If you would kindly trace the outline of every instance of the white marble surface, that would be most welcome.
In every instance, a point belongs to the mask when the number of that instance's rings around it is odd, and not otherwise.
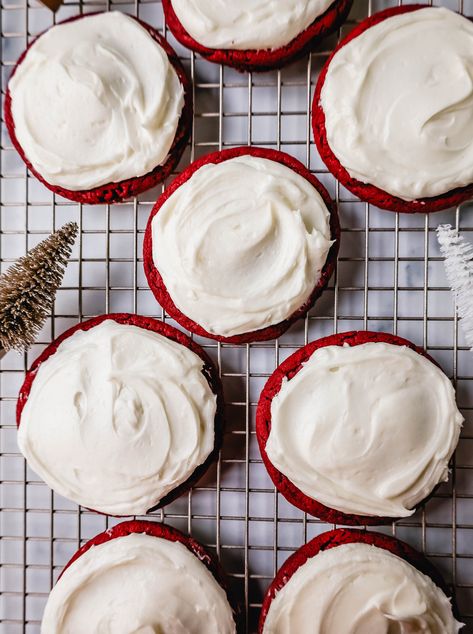
[[[253,430],[255,407],[262,385],[278,363],[306,341],[332,332],[364,328],[396,332],[427,348],[457,384],[459,402],[466,420],[456,459],[455,477],[414,517],[385,529],[424,551],[456,587],[457,599],[463,614],[471,614],[465,632],[473,630],[473,353],[468,352],[454,318],[454,308],[433,231],[439,222],[458,223],[463,235],[473,240],[473,204],[430,216],[401,216],[366,206],[337,185],[320,160],[312,142],[306,106],[320,68],[337,39],[332,36],[321,45],[308,66],[307,59],[278,72],[250,76],[204,62],[177,46],[196,82],[195,140],[180,165],[219,147],[249,143],[280,147],[308,164],[338,200],[343,231],[336,287],[334,279],[306,321],[300,321],[277,342],[244,346],[217,346],[214,342],[198,339],[220,365],[227,400],[228,430],[219,467],[211,469],[191,495],[183,497],[155,516],[188,532],[218,550],[249,613],[248,631],[253,633],[263,593],[278,566],[307,539],[331,527],[306,517],[276,494],[261,462]],[[6,634],[37,633],[44,603],[52,582],[80,543],[117,521],[82,510],[51,493],[25,465],[16,446],[15,399],[26,368],[50,340],[82,318],[107,311],[134,311],[159,317],[163,314],[147,287],[141,263],[141,242],[149,211],[161,188],[145,193],[137,201],[113,206],[84,207],[56,198],[32,177],[25,178],[25,170],[2,124],[0,245],[2,269],[55,228],[72,219],[80,223],[81,235],[56,302],[54,320],[49,320],[38,342],[25,357],[10,353],[1,363],[0,491],[2,508],[0,528],[0,629]],[[52,14],[34,2],[27,11],[17,0],[7,0],[2,6],[3,59],[2,70],[3,90],[12,64],[26,45],[25,27],[31,37],[51,24]],[[159,1],[114,5],[162,28],[162,13]],[[350,21],[341,32],[348,33],[353,21],[393,3],[356,0]],[[79,5],[71,2],[58,11],[57,21],[79,12]],[[465,13],[473,15],[473,1],[462,2]],[[99,10],[106,5],[86,3],[83,10]],[[457,10],[458,3],[442,3]]]

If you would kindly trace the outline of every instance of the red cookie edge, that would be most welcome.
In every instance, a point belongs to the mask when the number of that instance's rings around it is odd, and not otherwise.
[[[79,330],[86,331],[110,319],[120,324],[131,325],[155,332],[186,347],[200,357],[204,363],[202,372],[217,400],[217,406],[214,424],[215,441],[213,450],[202,464],[197,467],[187,480],[168,493],[158,504],[148,510],[150,512],[163,507],[172,502],[190,489],[204,474],[213,462],[217,461],[223,438],[225,421],[224,416],[224,402],[222,385],[216,367],[203,349],[186,335],[174,327],[152,318],[128,313],[112,313],[99,316],[77,324],[63,333],[45,348],[26,373],[24,381],[19,393],[16,410],[16,420],[18,429],[21,423],[21,415],[31,390],[33,382],[42,363],[54,354],[61,343]],[[108,515],[95,510],[90,509],[100,514]]]
[[[303,365],[312,355],[318,349],[333,345],[341,346],[345,344],[352,346],[373,342],[378,342],[407,347],[424,357],[438,367],[437,362],[422,348],[403,338],[386,333],[367,331],[351,331],[328,336],[314,341],[299,349],[280,364],[266,382],[259,399],[256,415],[256,433],[262,459],[273,483],[286,500],[301,510],[321,519],[328,523],[356,526],[389,524],[402,518],[395,518],[347,514],[329,507],[311,498],[305,494],[272,464],[266,452],[266,445],[271,429],[271,404],[273,399],[279,392],[284,378],[291,379],[299,372]],[[416,509],[426,502],[434,493],[435,488],[428,497],[417,505]]]
[[[329,57],[320,74],[317,83],[312,106],[312,127],[316,146],[321,157],[332,174],[344,187],[363,201],[385,210],[406,213],[429,213],[457,206],[473,197],[473,184],[455,189],[438,196],[407,201],[392,195],[374,185],[363,182],[351,177],[332,151],[327,140],[325,121],[325,115],[320,102],[320,97],[330,63],[338,51],[351,41],[371,27],[393,16],[428,8],[432,5],[413,4],[394,7],[379,12],[365,19],[351,31],[349,35],[340,42]]]
[[[362,543],[372,545],[386,550],[402,559],[430,578],[451,600],[453,614],[457,618],[458,612],[450,590],[437,569],[419,552],[406,543],[394,537],[379,533],[362,531],[353,529],[336,529],[321,534],[304,545],[288,558],[278,571],[267,591],[264,598],[260,615],[258,630],[258,634],[263,634],[264,624],[272,601],[276,595],[289,581],[298,568],[305,564],[307,560],[315,556],[320,552],[345,544],[354,543]]]
[[[185,546],[209,571],[225,592],[229,603],[233,611],[233,617],[238,627],[240,612],[239,607],[232,592],[226,575],[217,557],[212,554],[198,541],[175,528],[165,524],[144,520],[129,520],[116,525],[97,535],[80,547],[64,567],[59,576],[56,583],[60,580],[65,571],[78,559],[91,548],[105,543],[109,541],[136,533],[144,533],[150,536],[165,539],[172,542],[178,542]]]
[[[121,201],[139,194],[155,186],[166,179],[177,166],[187,144],[191,130],[193,109],[192,100],[192,87],[177,54],[169,44],[153,27],[133,16],[128,16],[137,21],[165,51],[184,89],[184,103],[173,143],[170,149],[165,163],[157,166],[147,174],[99,186],[91,189],[75,191],[51,184],[44,179],[40,173],[35,170],[18,140],[15,131],[15,125],[12,113],[12,100],[10,90],[8,85],[5,97],[4,110],[5,123],[12,143],[29,170],[41,183],[54,193],[67,199],[84,204],[107,204]],[[22,53],[15,65],[10,77],[10,80],[36,40],[49,30],[49,28],[33,40]],[[100,12],[96,12],[76,16],[67,19],[57,24],[64,24],[99,14]]]
[[[325,188],[300,161],[283,152],[257,147],[243,146],[211,153],[197,160],[187,167],[171,184],[158,199],[150,214],[145,233],[143,247],[144,270],[151,290],[159,303],[171,317],[177,321],[181,326],[198,335],[226,343],[239,344],[274,339],[280,336],[298,319],[306,314],[326,287],[336,267],[340,238],[340,227],[337,209]],[[306,302],[287,319],[277,324],[255,331],[227,337],[209,333],[205,329],[185,315],[176,307],[168,291],[160,274],[154,264],[152,254],[152,235],[151,224],[154,217],[166,200],[200,168],[209,163],[217,164],[242,155],[248,155],[268,159],[286,166],[305,178],[320,194],[330,214],[331,239],[335,241],[329,251],[320,279]]]
[[[235,68],[240,71],[252,71],[261,72],[281,67],[305,55],[324,37],[336,30],[346,20],[354,0],[335,0],[322,15],[318,16],[311,25],[310,25],[285,46],[275,49],[253,50],[211,49],[199,43],[187,32],[174,11],[171,0],[162,0],[166,22],[174,36],[183,46],[198,53],[206,60]]]

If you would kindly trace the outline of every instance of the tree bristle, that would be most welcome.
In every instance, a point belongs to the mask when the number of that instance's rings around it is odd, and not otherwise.
[[[460,318],[460,324],[468,344],[473,351],[473,245],[458,234],[457,230],[448,225],[438,225],[437,234],[441,252],[445,259],[445,271],[455,299],[456,308]]]
[[[62,282],[65,270],[78,230],[77,224],[72,222],[65,225],[36,246],[9,268],[0,278],[0,345],[5,350],[15,349],[21,350],[31,345],[51,312],[56,292]]]

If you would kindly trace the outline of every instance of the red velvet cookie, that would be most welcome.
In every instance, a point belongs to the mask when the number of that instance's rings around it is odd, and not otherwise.
[[[337,209],[323,185],[298,160],[283,152],[261,148],[244,146],[212,153],[194,162],[177,177],[159,198],[150,215],[145,234],[143,248],[144,268],[150,288],[157,300],[170,316],[185,328],[196,334],[227,343],[243,343],[269,340],[279,337],[298,319],[306,314],[327,285],[336,265],[340,236],[340,229]],[[289,317],[280,323],[251,332],[229,336],[223,336],[207,332],[204,328],[184,314],[176,307],[153,260],[152,221],[162,206],[177,189],[202,167],[208,164],[219,164],[227,160],[246,155],[267,159],[284,165],[303,177],[318,191],[330,213],[330,222],[331,238],[334,242],[330,249],[320,278],[307,301]]]
[[[326,11],[287,45],[271,50],[250,50],[216,49],[208,48],[195,40],[186,30],[178,18],[173,8],[171,0],[162,0],[167,25],[180,43],[189,49],[196,52],[209,61],[233,67],[240,71],[265,71],[281,67],[303,56],[314,48],[322,38],[335,31],[345,20],[349,13],[353,0],[335,0]]]
[[[134,534],[142,534],[182,544],[204,565],[224,591],[232,609],[235,622],[238,628],[241,615],[239,606],[235,598],[225,573],[217,557],[212,554],[195,539],[168,525],[152,521],[130,520],[118,524],[95,536],[82,546],[72,557],[65,566],[58,578],[57,582],[59,582],[65,571],[90,549],[115,539],[119,539]]]
[[[269,587],[264,598],[261,611],[258,630],[259,634],[263,634],[264,624],[272,601],[277,594],[289,581],[296,571],[310,559],[323,551],[343,545],[353,543],[358,543],[372,545],[390,552],[410,564],[432,580],[447,596],[451,597],[451,592],[436,568],[420,553],[406,543],[388,535],[351,529],[335,529],[321,534],[304,545],[286,560],[277,573],[273,581]],[[454,613],[456,613],[455,605],[452,605]]]
[[[143,175],[130,178],[117,182],[113,182],[85,190],[72,190],[47,182],[43,176],[36,171],[18,140],[15,131],[15,124],[12,112],[12,98],[8,86],[6,92],[4,108],[4,116],[9,135],[13,145],[32,174],[49,189],[56,194],[65,198],[84,204],[98,204],[118,202],[139,194],[153,187],[166,179],[178,164],[189,138],[193,113],[191,84],[176,53],[164,38],[151,26],[129,15],[139,23],[164,50],[184,89],[184,103],[172,146],[164,163],[155,167],[152,171]],[[12,72],[12,78],[25,58],[32,45],[48,31],[46,31],[31,42],[18,60]],[[58,24],[64,24],[86,18],[95,14],[86,14],[72,17]]]
[[[180,531],[173,527],[161,523],[142,520],[132,520],[122,522],[97,535],[91,539],[80,548],[67,563],[58,578],[58,581],[66,569],[91,548],[102,544],[114,539],[124,537],[134,533],[143,533],[151,536],[168,540],[172,542],[178,542],[182,544],[203,563],[226,592],[230,599],[228,588],[228,583],[224,572],[217,558],[211,554],[196,540],[191,537],[185,535]]]
[[[413,4],[408,4],[383,10],[365,19],[351,31],[349,35],[340,42],[328,59],[323,68],[318,79],[314,96],[312,110],[312,124],[315,143],[320,155],[330,171],[344,187],[364,201],[386,210],[407,213],[429,213],[453,207],[473,197],[473,184],[452,190],[440,195],[408,201],[391,194],[369,183],[362,182],[351,176],[332,151],[327,139],[325,116],[321,103],[321,93],[331,61],[340,49],[370,28],[394,16],[424,9],[429,5]]]
[[[393,518],[357,515],[347,514],[338,510],[328,507],[305,494],[271,463],[266,451],[266,445],[271,429],[271,406],[273,398],[278,394],[285,379],[291,380],[301,369],[304,363],[308,361],[314,352],[321,348],[329,346],[354,346],[374,342],[380,342],[400,346],[406,346],[426,358],[434,364],[439,365],[421,348],[416,346],[407,340],[397,336],[379,332],[359,331],[353,331],[329,336],[310,343],[298,350],[289,357],[275,370],[266,383],[261,393],[256,414],[256,432],[262,459],[271,478],[278,491],[292,504],[298,508],[329,523],[360,526],[387,524],[399,518]]]
[[[92,547],[105,543],[111,540],[126,536],[135,533],[142,533],[174,542],[182,543],[189,550],[210,570],[222,587],[226,587],[225,575],[217,559],[208,552],[201,544],[191,537],[186,536],[180,531],[173,527],[161,523],[143,520],[131,520],[122,522],[97,535],[91,539],[80,548],[67,563],[58,578],[58,581],[66,569],[75,561]]]
[[[102,315],[76,325],[65,332],[52,342],[35,361],[27,372],[18,397],[16,413],[17,427],[21,426],[21,416],[31,391],[36,376],[41,365],[55,354],[60,344],[78,331],[87,331],[107,320],[112,320],[119,324],[134,326],[155,332],[187,348],[202,359],[204,364],[202,372],[212,392],[216,395],[217,403],[214,426],[214,448],[203,463],[199,465],[186,481],[179,485],[162,498],[158,504],[148,510],[151,511],[166,506],[186,492],[202,477],[209,467],[217,458],[222,443],[224,427],[224,402],[221,382],[217,370],[211,360],[202,348],[183,333],[170,325],[152,318],[139,315],[124,313]]]

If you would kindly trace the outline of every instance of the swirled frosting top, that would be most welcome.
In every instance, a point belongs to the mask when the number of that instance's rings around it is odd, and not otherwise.
[[[307,301],[320,278],[331,244],[329,212],[321,196],[310,182],[293,170],[277,162],[259,157],[245,155],[215,164],[206,164],[199,169],[166,200],[152,220],[153,260],[174,303],[180,311],[211,333],[223,336],[230,336],[258,330],[285,320]]]
[[[326,11],[333,2],[329,0],[171,0],[172,6],[179,20],[189,34],[200,44],[212,49],[258,50],[279,48],[286,45],[309,26],[312,22]]]
[[[308,623],[312,634],[450,634],[457,634],[461,626],[454,618],[449,598],[444,593],[431,579],[399,557],[378,547],[360,543],[349,543],[325,550],[310,559],[297,570],[272,601],[264,625],[263,634],[291,634],[308,631]]]
[[[50,184],[72,190],[86,190],[102,185],[144,175],[165,162],[174,139],[183,105],[183,87],[164,50],[136,20],[119,12],[107,12],[85,17],[52,27],[32,44],[9,83],[15,134],[27,158],[39,174]]]
[[[181,543],[143,534],[133,533],[90,548],[67,568],[51,592],[45,609],[41,630],[43,634],[235,634],[235,625],[231,608],[224,591],[203,563]]]
[[[473,182],[473,22],[445,8],[428,7],[390,17],[366,30],[337,51],[330,63],[320,96],[320,102],[324,112],[327,141],[333,153],[352,177],[375,186],[404,200],[412,200],[440,195]]]
[[[202,372],[203,360],[186,347],[150,330],[107,320],[86,331],[77,331],[60,344],[56,352],[40,365],[22,413],[18,435],[19,446],[29,465],[56,492],[86,507],[105,513],[119,515],[144,514],[168,493],[187,480],[197,467],[203,463],[214,447],[214,421],[216,409],[216,398]]]
[[[329,346],[317,349],[292,379],[285,380],[271,404],[271,430],[266,446],[267,455],[273,464],[306,495],[329,507],[345,513],[372,516],[402,517],[411,515],[417,504],[427,497],[438,483],[448,479],[448,462],[457,444],[463,419],[456,405],[454,389],[446,375],[433,363],[408,347],[379,342],[348,346]]]

